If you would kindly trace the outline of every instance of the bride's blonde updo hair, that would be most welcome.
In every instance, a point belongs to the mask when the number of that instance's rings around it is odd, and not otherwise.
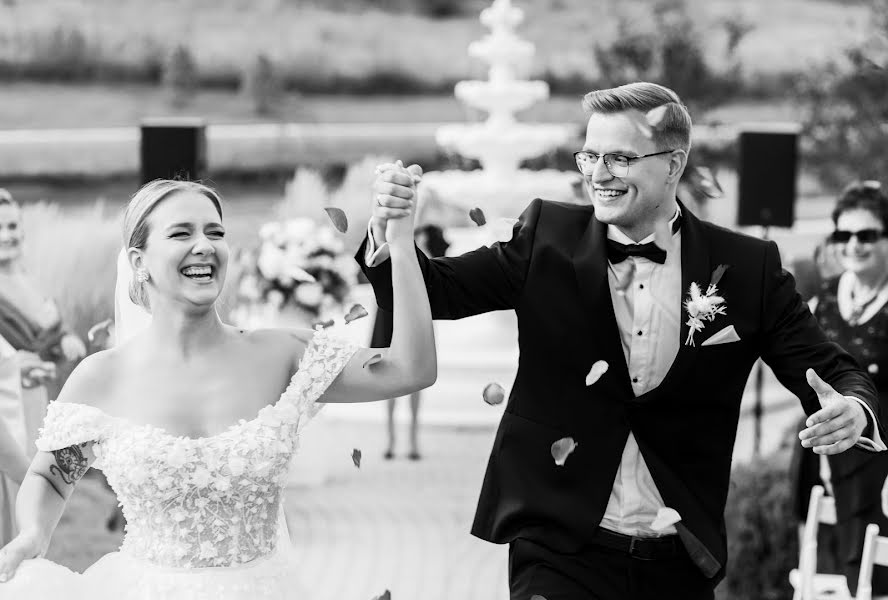
[[[157,179],[142,186],[132,197],[126,209],[123,221],[123,243],[125,251],[131,248],[142,249],[146,247],[149,231],[148,218],[155,208],[165,199],[178,192],[195,192],[208,198],[214,205],[221,220],[222,216],[221,199],[217,192],[208,186],[201,183],[188,181]],[[140,283],[134,275],[129,286],[129,296],[134,303],[150,311],[150,305],[145,283]]]

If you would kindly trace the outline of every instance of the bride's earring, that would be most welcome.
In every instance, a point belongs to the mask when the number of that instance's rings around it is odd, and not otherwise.
[[[148,271],[142,268],[137,270],[136,275],[136,279],[138,283],[142,284],[146,283],[149,279]]]

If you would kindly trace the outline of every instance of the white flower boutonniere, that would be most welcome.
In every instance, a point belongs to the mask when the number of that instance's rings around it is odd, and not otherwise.
[[[719,264],[713,272],[705,293],[695,281],[691,283],[688,297],[684,303],[689,318],[686,323],[689,327],[689,332],[684,344],[694,346],[694,333],[704,330],[705,322],[712,322],[716,316],[726,314],[725,299],[718,295],[717,284],[730,265]]]

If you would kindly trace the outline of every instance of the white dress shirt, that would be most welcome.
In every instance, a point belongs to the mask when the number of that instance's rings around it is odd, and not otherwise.
[[[644,258],[631,256],[617,264],[608,263],[608,282],[623,351],[635,396],[639,396],[655,388],[663,381],[679,350],[681,333],[681,233],[673,234],[673,243],[662,265]],[[630,431],[615,478],[608,503],[600,525],[607,529],[630,535],[651,536],[675,533],[673,526],[656,533],[650,526],[659,509],[665,505],[641,453],[634,434]],[[609,225],[606,237],[620,243],[630,245],[636,243],[617,228]],[[642,244],[654,241],[654,234],[637,243]],[[670,223],[670,229],[678,216],[677,211]]]

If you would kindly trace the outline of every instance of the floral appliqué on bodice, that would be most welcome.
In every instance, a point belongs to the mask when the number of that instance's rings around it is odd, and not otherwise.
[[[121,550],[164,567],[225,567],[246,563],[270,554],[278,541],[278,511],[290,461],[297,448],[299,431],[324,405],[316,402],[358,348],[321,330],[314,334],[285,392],[275,404],[264,407],[253,420],[242,420],[221,434],[204,438],[175,437],[154,426],[134,424],[86,405],[71,403],[51,403],[37,447],[46,452],[93,440],[97,468],[102,468],[119,501],[128,524]]]

